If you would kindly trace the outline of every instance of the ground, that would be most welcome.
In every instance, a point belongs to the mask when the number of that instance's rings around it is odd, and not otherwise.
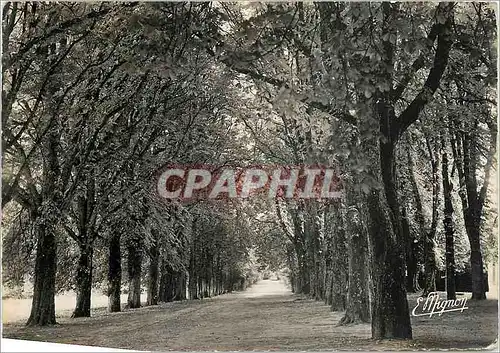
[[[26,328],[21,321],[7,323],[4,316],[4,337],[31,340],[142,350],[302,350],[325,350],[340,349],[387,350],[460,348],[464,349],[486,347],[496,340],[498,333],[498,301],[493,299],[479,302],[468,302],[469,309],[462,313],[456,312],[445,313],[441,316],[412,317],[414,339],[405,341],[389,340],[380,341],[370,340],[370,324],[360,324],[343,327],[336,326],[343,313],[330,311],[323,303],[293,295],[280,280],[262,280],[244,292],[228,294],[208,299],[170,303],[110,314],[103,308],[94,310],[92,318],[69,319],[71,311],[58,309],[58,325],[44,328]],[[416,305],[416,294],[409,297],[410,309]]]

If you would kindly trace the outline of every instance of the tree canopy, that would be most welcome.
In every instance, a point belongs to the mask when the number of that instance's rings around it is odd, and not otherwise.
[[[495,8],[491,3],[291,2],[287,3],[165,2],[73,3],[59,2],[7,2],[3,4],[2,109],[2,206],[4,286],[14,287],[28,281],[34,285],[30,325],[55,324],[54,297],[59,291],[73,289],[79,294],[73,316],[90,316],[91,288],[101,287],[109,297],[109,311],[119,311],[123,283],[128,284],[128,307],[140,307],[141,286],[147,287],[148,306],[163,301],[203,298],[245,288],[257,281],[259,271],[269,270],[286,274],[293,291],[326,301],[333,310],[346,310],[342,324],[371,320],[373,338],[412,338],[407,292],[435,290],[444,272],[448,276],[448,296],[454,296],[450,280],[463,271],[470,280],[473,300],[487,297],[486,262],[496,262],[496,178],[497,112],[496,108],[497,42]],[[155,189],[157,172],[169,164],[226,166],[322,164],[336,168],[343,187],[342,198],[329,200],[229,200],[182,202],[161,200]]]

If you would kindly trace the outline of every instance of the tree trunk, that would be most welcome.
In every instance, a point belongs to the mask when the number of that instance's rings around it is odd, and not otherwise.
[[[376,339],[391,338],[412,338],[412,333],[404,277],[404,255],[399,250],[399,245],[390,222],[389,209],[383,198],[380,191],[373,189],[368,197],[368,208],[370,221],[369,228],[370,240],[372,251],[372,268],[373,290],[372,315],[372,338]]]
[[[436,291],[436,268],[434,239],[430,236],[430,231],[426,236],[424,248],[425,263],[424,268],[425,272],[423,292],[423,296],[427,296],[431,292]]]
[[[461,199],[465,225],[467,234],[469,240],[471,251],[470,259],[471,265],[472,289],[472,299],[479,300],[486,299],[482,255],[480,245],[480,224],[482,211],[484,203],[484,198],[480,198],[478,194],[475,175],[476,171],[472,167],[473,162],[471,159],[471,138],[466,133],[462,133],[463,136],[457,135],[454,139],[452,131],[452,137],[451,142],[453,155],[459,175],[460,184],[459,195]],[[486,177],[481,191],[485,196],[487,189],[487,178]],[[490,153],[495,151],[496,143],[490,147]],[[485,176],[489,176],[489,167],[485,169]],[[496,142],[496,133],[492,138],[492,142]]]
[[[169,267],[169,271],[166,276],[166,285],[165,289],[166,293],[165,296],[167,302],[170,302],[174,300],[175,294],[175,289],[176,291],[175,284],[176,286],[173,270]]]
[[[325,268],[322,266],[323,262],[323,257],[326,255],[320,251],[322,247],[319,231],[319,225],[315,225],[317,226],[316,230],[315,247],[316,250],[314,259],[315,271],[315,287],[314,291],[316,300],[324,300],[324,288],[325,290],[324,274]]]
[[[316,300],[322,300],[324,295],[323,290],[324,286],[321,265],[321,244],[319,230],[319,226],[317,223],[317,219],[318,211],[314,205],[307,204],[304,208],[304,236],[306,245],[307,263],[307,267],[309,274],[309,295]]]
[[[159,292],[158,296],[159,302],[167,302],[167,291],[166,291],[168,284],[168,274],[167,272],[165,260],[162,260],[160,276],[159,283]]]
[[[332,282],[333,274],[333,270],[329,266],[325,266],[325,288],[324,301],[326,305],[331,306],[332,304],[333,299],[332,290],[333,283]]]
[[[297,293],[297,276],[298,268],[296,254],[293,244],[289,243],[288,245],[287,243],[287,266],[289,270],[289,274],[288,275],[291,287],[291,289],[293,293]]]
[[[310,275],[307,258],[306,252],[303,246],[300,242],[300,240],[296,240],[295,245],[294,243],[297,260],[297,267],[296,290],[295,294],[304,294],[308,295],[310,292]]]
[[[192,237],[190,247],[189,259],[190,259],[189,263],[189,267],[188,290],[189,299],[193,300],[194,299],[199,299],[198,292],[198,276],[196,256],[197,250],[197,246],[196,248],[197,241],[196,237],[198,229],[197,224],[197,219],[195,218],[192,222]]]
[[[76,278],[77,296],[76,307],[72,315],[73,318],[84,317],[90,317],[91,300],[92,278],[92,268],[93,248],[92,244],[80,244],[80,255],[78,265]]]
[[[448,168],[448,157],[444,140],[444,137],[442,140],[442,175],[443,185],[444,207],[444,221],[443,219],[445,233],[446,279],[447,300],[456,300],[455,273],[454,241],[453,214],[454,211],[451,196],[452,189],[452,185],[449,179]]]
[[[168,302],[182,300],[186,300],[186,275],[184,271],[175,271],[169,264],[165,264],[162,266],[162,270],[160,282],[160,301],[164,302]]]
[[[477,226],[473,223],[479,223],[479,220],[470,220],[467,228],[467,232],[469,239],[471,250],[470,260],[471,264],[472,288],[472,300],[481,300],[486,299],[486,292],[483,265],[482,255],[480,247],[480,235],[479,226]]]
[[[129,291],[128,295],[127,304],[128,308],[139,308],[141,305],[141,270],[142,258],[141,253],[140,244],[138,240],[133,240],[128,246],[128,269]]]
[[[303,210],[300,204],[298,208],[295,212],[290,209],[293,223],[294,235],[293,233],[294,244],[297,260],[298,269],[297,276],[297,294],[302,294],[309,295],[311,291],[311,272],[312,268],[309,267],[310,261],[308,248],[309,242],[306,238],[307,234],[305,234],[304,229],[305,225],[300,214]]]
[[[369,322],[370,318],[369,309],[369,298],[367,260],[367,242],[366,235],[357,210],[348,217],[351,221],[352,226],[348,236],[349,240],[348,245],[349,270],[348,279],[348,285],[346,313],[339,323],[341,325],[363,322]]]
[[[380,180],[378,175],[382,175],[384,194],[374,186],[369,193],[367,200],[369,219],[369,230],[370,246],[372,250],[372,268],[373,291],[372,314],[372,338],[376,339],[389,338],[399,338],[403,339],[412,338],[412,333],[406,289],[405,276],[405,259],[404,242],[400,218],[400,209],[396,191],[394,156],[394,146],[390,139],[390,132],[385,130],[391,126],[384,120],[392,118],[394,114],[392,107],[380,103],[377,107],[379,114],[381,134],[387,138],[379,142],[379,152],[378,157],[374,152],[373,145],[371,151],[367,151],[367,157],[372,159],[372,167],[376,180]]]
[[[198,299],[198,281],[196,267],[195,255],[194,251],[195,251],[194,245],[192,246],[190,257],[189,276],[188,289],[189,295],[189,299]]]
[[[431,227],[426,234],[424,246],[425,270],[425,282],[423,294],[425,296],[436,290],[436,274],[437,270],[435,248],[435,238],[437,226],[439,199],[438,158],[434,152],[427,135],[425,138],[431,164],[432,174],[432,214]]]
[[[403,236],[405,240],[406,248],[406,286],[407,292],[415,293],[419,290],[416,279],[418,270],[418,263],[416,253],[417,249],[415,239],[411,235],[410,230],[410,226],[409,221],[407,217],[406,207],[402,207],[402,226]]]
[[[197,297],[201,299],[205,298],[204,297],[204,280],[200,275],[198,278],[197,291],[198,289]],[[230,291],[228,292],[232,292],[234,289],[234,279],[235,278],[231,277],[230,287]]]
[[[150,248],[150,259],[148,275],[148,280],[147,301],[147,305],[158,305],[158,288],[159,266],[159,251],[158,247],[155,242]]]
[[[108,266],[109,264],[108,273],[108,312],[117,312],[121,311],[121,282],[122,276],[121,259],[120,236],[119,234],[113,234],[110,240],[109,251]]]
[[[188,282],[188,290],[189,298],[190,300],[199,299],[198,295],[197,280],[195,276],[194,276],[192,272],[190,272]],[[223,283],[225,284],[224,289],[226,292],[227,290],[227,283]]]
[[[323,251],[324,253],[324,283],[325,287],[324,294],[324,298],[325,304],[331,307],[333,300],[333,273],[335,270],[333,267],[333,256],[334,238],[333,229],[330,227],[328,227],[330,221],[330,217],[332,206],[331,204],[327,204],[323,213],[323,217],[325,230],[325,238]]]
[[[177,279],[175,298],[174,296],[174,301],[177,301],[186,300],[186,275],[185,271],[179,271],[181,272],[177,272],[176,281]],[[219,293],[217,292],[217,294],[221,294]]]
[[[31,313],[26,325],[35,326],[42,326],[56,324],[55,309],[55,300],[56,262],[56,241],[54,232],[48,227],[41,225],[37,228],[38,235],[35,268],[34,288],[33,293]]]
[[[420,290],[421,288],[419,284],[420,273],[419,264],[425,264],[426,238],[425,221],[423,207],[417,182],[415,177],[414,170],[414,165],[413,160],[410,149],[408,147],[407,153],[408,159],[409,177],[410,185],[412,192],[415,204],[415,208],[416,222],[418,226],[418,236],[415,240],[413,244],[414,246],[413,250],[418,250],[413,252],[413,254],[418,256],[416,260],[417,266],[415,281],[415,289]],[[407,141],[408,145],[411,145],[412,141]],[[420,258],[420,261],[417,259]],[[425,272],[424,277],[425,279]]]
[[[333,257],[332,286],[332,298],[331,311],[343,311],[346,307],[348,280],[348,263],[344,224],[339,204],[334,204],[334,215],[336,218],[334,221],[333,235],[334,234],[333,250],[332,259]]]

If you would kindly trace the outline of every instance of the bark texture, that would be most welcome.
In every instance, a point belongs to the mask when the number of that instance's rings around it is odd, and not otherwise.
[[[56,261],[56,240],[54,232],[48,227],[42,225],[38,227],[37,248],[35,263],[35,274],[31,313],[26,325],[31,326],[42,326],[56,324],[55,309],[55,299]]]
[[[109,246],[108,269],[108,312],[117,312],[121,311],[121,285],[122,275],[121,258],[120,235],[116,233],[112,235]]]

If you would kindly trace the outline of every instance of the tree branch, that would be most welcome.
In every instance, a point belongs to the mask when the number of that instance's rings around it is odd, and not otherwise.
[[[293,234],[288,228],[285,223],[284,220],[279,204],[278,200],[277,199],[275,204],[276,208],[276,213],[278,217],[278,219],[283,231],[287,237],[292,243],[293,244],[295,244],[296,240]]]
[[[414,61],[409,70],[403,78],[399,83],[397,87],[391,92],[392,99],[395,101],[399,99],[416,73],[425,66],[425,52],[421,52],[418,58]],[[429,50],[432,49],[433,44],[439,33],[442,27],[439,23],[435,23],[432,27],[427,37],[428,43],[429,41],[428,48]],[[437,7],[442,6],[440,3]]]
[[[442,10],[446,19],[444,24],[439,24],[438,44],[435,55],[433,67],[431,69],[422,89],[408,106],[395,121],[395,126],[393,140],[396,141],[408,127],[418,119],[419,114],[430,100],[440,84],[441,79],[446,69],[448,63],[449,55],[453,41],[451,37],[451,29],[453,18],[453,5],[448,3]]]
[[[239,66],[235,64],[238,61],[235,55],[231,56],[227,56],[220,58],[220,61],[230,68],[237,72],[248,76],[255,80],[270,84],[278,88],[290,89],[290,85],[285,81],[270,77],[248,68]],[[325,113],[330,114],[341,120],[342,120],[352,125],[357,125],[357,119],[347,112],[341,111],[328,104],[327,104],[305,98],[300,101],[309,106]],[[209,50],[209,53],[213,56],[217,55],[213,51]]]

